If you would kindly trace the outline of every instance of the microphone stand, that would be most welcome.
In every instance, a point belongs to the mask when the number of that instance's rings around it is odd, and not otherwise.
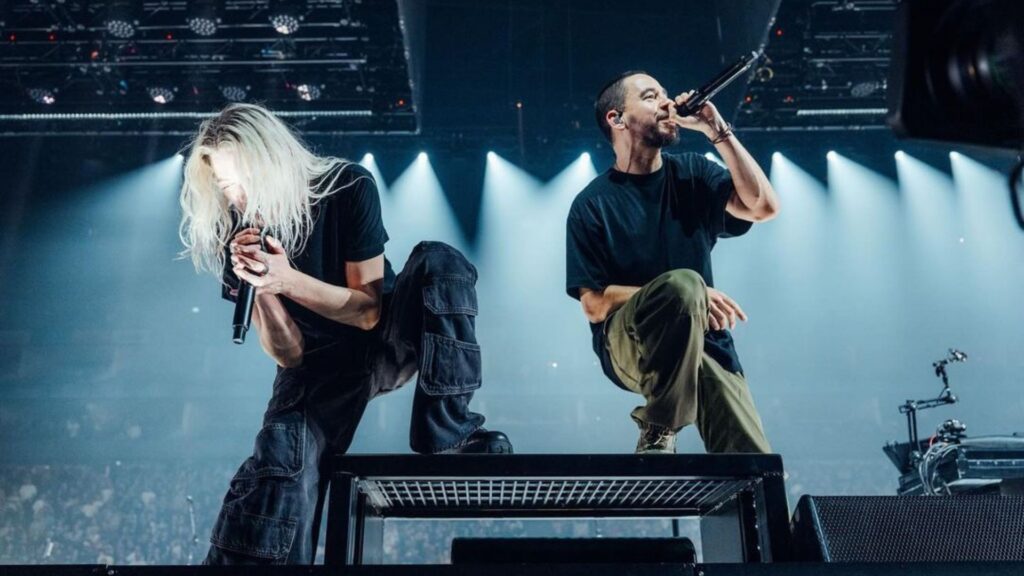
[[[915,465],[921,459],[920,443],[917,420],[917,411],[929,409],[958,402],[958,397],[950,390],[946,368],[949,363],[966,361],[967,356],[961,352],[950,349],[948,357],[933,363],[936,376],[941,378],[943,385],[943,389],[937,397],[923,400],[908,400],[899,407],[899,412],[906,415],[910,447],[908,454],[908,464]]]
[[[194,510],[194,503],[193,499],[190,495],[186,495],[186,500],[188,507],[191,532],[191,543],[188,554],[187,565],[193,565],[195,550],[198,544],[198,540]]]

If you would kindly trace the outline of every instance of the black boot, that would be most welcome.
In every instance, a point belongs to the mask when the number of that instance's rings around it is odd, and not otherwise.
[[[444,452],[446,454],[513,454],[513,447],[508,437],[503,433],[499,431],[489,431],[483,428],[479,428],[468,437],[465,442]]]

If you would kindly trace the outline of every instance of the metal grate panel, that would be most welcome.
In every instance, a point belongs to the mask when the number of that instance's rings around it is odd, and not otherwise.
[[[490,478],[484,479],[450,478],[415,479],[401,478],[367,478],[359,481],[359,489],[378,512],[388,515],[421,514],[443,510],[447,513],[459,510],[517,510],[521,511],[574,510],[634,510],[670,509],[682,512],[703,513],[712,510],[738,493],[759,482],[760,478],[681,478],[634,477],[617,479],[601,478]]]

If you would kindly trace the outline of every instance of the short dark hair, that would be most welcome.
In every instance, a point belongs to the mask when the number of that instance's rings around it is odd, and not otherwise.
[[[641,70],[630,70],[620,74],[605,84],[599,92],[595,102],[595,118],[599,128],[607,140],[611,142],[611,129],[606,118],[608,112],[615,109],[621,113],[624,106],[626,94],[624,80],[630,76],[648,73]]]

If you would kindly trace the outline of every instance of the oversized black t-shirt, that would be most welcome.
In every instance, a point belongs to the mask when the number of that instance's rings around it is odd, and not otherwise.
[[[364,261],[383,254],[388,237],[382,220],[379,194],[373,177],[366,169],[355,163],[345,164],[333,187],[333,192],[319,201],[313,209],[314,225],[302,252],[292,259],[293,266],[305,274],[334,285],[346,287],[345,263]],[[327,319],[283,296],[281,301],[308,341],[362,340],[367,335],[365,331]],[[229,291],[237,287],[238,280],[233,273],[229,258],[225,263],[223,297],[233,301]],[[385,257],[384,293],[390,293],[394,285],[395,275],[389,261]],[[336,171],[322,177],[322,182],[329,183]]]
[[[690,269],[699,273],[709,287],[714,285],[711,263],[711,251],[718,238],[742,235],[751,227],[751,223],[734,218],[724,210],[735,189],[730,173],[716,163],[695,152],[679,155],[663,154],[663,167],[654,173],[642,175],[629,174],[610,169],[593,180],[573,201],[567,223],[567,292],[572,298],[580,299],[580,287],[600,291],[610,285],[643,286],[661,274],[676,269]],[[743,372],[728,330],[709,330],[705,337],[705,351],[729,371]],[[622,386],[615,374],[605,344],[604,323],[591,323],[594,350],[600,358],[603,370],[613,381]]]

